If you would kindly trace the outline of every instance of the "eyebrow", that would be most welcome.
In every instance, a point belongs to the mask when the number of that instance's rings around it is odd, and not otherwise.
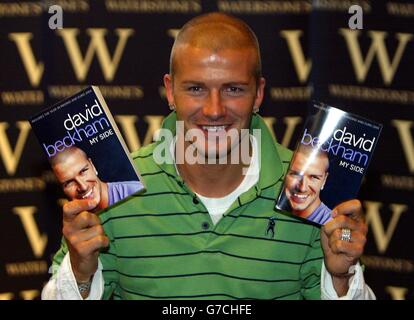
[[[250,84],[247,82],[241,81],[239,82],[233,82],[225,83],[224,85],[228,86],[239,85],[244,85],[246,86]]]
[[[67,180],[63,182],[62,181],[62,185],[64,185],[74,180],[73,178]],[[86,164],[85,166],[80,169],[78,173],[79,173],[83,170],[88,167],[89,164]]]
[[[292,173],[296,174],[300,174],[301,172],[302,171],[298,170],[289,169],[288,174]],[[302,176],[306,175],[319,177],[323,177],[325,175],[323,174],[306,174],[302,175]]]
[[[188,84],[195,85],[205,85],[205,82],[189,80],[185,80],[181,82],[181,85],[190,85]],[[241,85],[245,85],[245,86],[249,85],[249,82],[243,81],[231,81],[233,82],[228,82],[223,84],[224,86]]]
[[[185,84],[183,85],[188,84],[199,85],[203,85],[204,83],[199,81],[185,80],[186,81],[182,81],[181,84]]]

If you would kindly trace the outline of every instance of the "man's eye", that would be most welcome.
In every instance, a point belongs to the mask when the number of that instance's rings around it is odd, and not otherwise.
[[[311,176],[313,180],[318,180],[322,179],[318,176],[312,175],[314,176]]]
[[[89,168],[84,168],[79,172],[82,174],[83,174],[87,172]]]
[[[188,88],[188,91],[193,92],[197,92],[195,93],[200,92],[202,91],[202,87],[200,86],[192,86]]]
[[[230,86],[225,89],[225,93],[231,96],[237,96],[243,93],[244,91],[244,89],[240,87],[234,86]]]
[[[300,175],[300,173],[299,172],[291,171],[289,173],[290,176],[295,177],[299,177]]]
[[[242,88],[238,87],[231,87],[227,88],[228,93],[229,92],[236,93],[244,91]]]
[[[62,187],[65,188],[63,189],[69,188],[73,185],[73,181],[70,181],[63,183]]]

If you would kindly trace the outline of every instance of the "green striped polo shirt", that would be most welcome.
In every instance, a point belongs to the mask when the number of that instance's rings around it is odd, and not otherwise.
[[[103,212],[100,216],[105,231],[110,240],[109,250],[100,253],[105,283],[104,298],[125,299],[320,299],[320,275],[323,256],[320,244],[319,228],[275,210],[275,200],[281,189],[284,176],[291,157],[291,152],[277,144],[260,116],[253,115],[250,129],[261,129],[261,168],[258,183],[248,191],[240,195],[216,225],[212,223],[209,213],[177,173],[173,164],[157,164],[153,157],[154,149],[160,142],[149,144],[131,155],[141,174],[147,188],[145,193],[133,196],[127,200]],[[163,127],[175,131],[176,116],[174,112],[163,122]],[[64,245],[55,257],[54,263],[59,264],[67,250]]]

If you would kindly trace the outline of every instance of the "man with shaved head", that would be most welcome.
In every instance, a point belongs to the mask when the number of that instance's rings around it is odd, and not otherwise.
[[[243,21],[223,13],[211,13],[194,18],[182,27],[173,46],[170,62],[170,73],[163,76],[167,99],[172,113],[164,120],[163,129],[172,132],[173,138],[158,141],[142,148],[132,155],[146,183],[147,191],[102,214],[98,217],[89,212],[91,206],[87,201],[75,200],[65,205],[63,212],[65,242],[54,258],[53,276],[42,292],[42,299],[319,299],[374,299],[372,291],[365,284],[358,260],[362,253],[367,230],[358,200],[348,201],[336,207],[333,219],[321,229],[274,210],[275,199],[281,190],[291,152],[275,142],[263,119],[257,113],[264,97],[265,80],[262,76],[259,46],[255,35]],[[341,239],[341,228],[352,229],[350,241]],[[171,161],[158,161],[159,149],[165,146],[166,159]],[[248,156],[248,161],[234,161],[234,153]]]
[[[304,145],[301,145],[295,153],[291,162],[291,164],[286,176],[285,187],[285,191],[286,199],[289,203],[289,211],[298,216],[320,224],[324,224],[331,220],[331,216],[332,210],[323,203],[320,198],[320,193],[323,189],[329,174],[329,159],[327,153],[319,149]]]
[[[138,181],[104,182],[98,177],[98,173],[92,161],[81,148],[73,146],[65,149],[49,159],[52,169],[66,196],[71,200],[86,200],[91,203],[90,212],[96,212],[110,206],[143,188],[142,183]]]

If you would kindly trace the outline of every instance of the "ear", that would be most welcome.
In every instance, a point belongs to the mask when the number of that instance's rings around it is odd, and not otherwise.
[[[171,75],[169,74],[165,74],[163,78],[164,85],[166,90],[166,96],[168,103],[168,104],[170,107],[175,105],[173,91],[173,79]]]
[[[256,91],[256,96],[254,102],[253,112],[258,112],[261,104],[262,104],[264,96],[264,90],[266,82],[265,78],[263,77],[261,77],[258,82],[257,88]]]
[[[322,187],[321,186],[321,190],[323,190],[328,176],[329,174],[330,173],[326,172]]]
[[[98,172],[95,167],[93,163],[91,158],[88,158],[89,161],[91,165],[92,169],[92,171],[93,169],[95,173],[98,177]]]

